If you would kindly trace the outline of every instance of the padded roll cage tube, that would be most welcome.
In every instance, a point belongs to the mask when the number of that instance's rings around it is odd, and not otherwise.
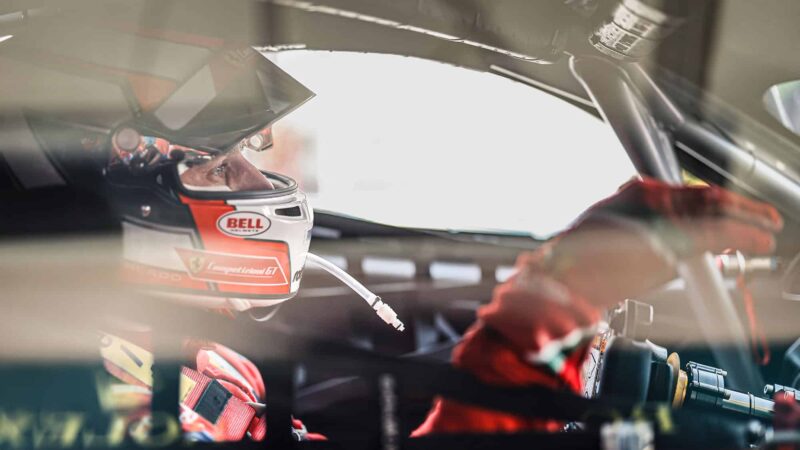
[[[800,221],[800,184],[762,159],[752,152],[742,148],[709,129],[691,120],[685,120],[682,114],[650,76],[639,65],[633,65],[628,68],[628,73],[657,118],[669,126],[673,134],[676,149],[714,171],[730,182],[778,207],[782,213]]]
[[[712,131],[696,123],[687,122],[685,125],[675,130],[676,145],[679,150],[710,168],[723,177],[775,205],[784,214],[796,220],[800,220],[800,185],[789,177],[755,155],[718,135]]]
[[[572,57],[570,61],[571,70],[596,105],[601,115],[617,135],[638,172],[677,185],[682,184],[680,169],[675,153],[670,128],[686,128],[686,121],[664,93],[651,83],[647,86],[637,86],[623,66],[607,59],[595,57]],[[747,336],[719,270],[714,266],[712,255],[706,254],[678,260],[676,268],[679,275],[685,282],[691,306],[701,325],[701,330],[715,358],[729,372],[731,384],[741,389],[758,390],[764,382],[750,355]],[[632,66],[636,78],[650,80],[646,73],[636,66]]]

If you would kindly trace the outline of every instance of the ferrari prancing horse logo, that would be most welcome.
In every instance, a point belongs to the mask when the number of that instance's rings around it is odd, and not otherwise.
[[[205,265],[205,259],[202,257],[196,256],[189,259],[189,269],[191,273],[195,275],[199,273],[204,269]]]
[[[288,286],[289,284],[286,274],[278,259],[278,253],[273,256],[264,256],[228,254],[195,249],[174,248],[178,254],[192,279],[206,281],[222,283],[259,286]]]

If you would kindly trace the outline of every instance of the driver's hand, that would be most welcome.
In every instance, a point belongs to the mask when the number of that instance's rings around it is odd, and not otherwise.
[[[676,187],[651,179],[630,181],[612,196],[594,205],[581,216],[572,227],[536,252],[544,271],[563,283],[580,296],[598,306],[606,306],[641,294],[675,277],[674,263],[677,259],[708,251],[718,253],[730,248],[751,254],[769,253],[775,248],[774,234],[782,228],[783,223],[780,214],[770,205],[752,200],[719,187]]]

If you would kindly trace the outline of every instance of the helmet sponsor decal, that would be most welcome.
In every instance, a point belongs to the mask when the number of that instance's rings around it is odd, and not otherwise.
[[[283,286],[288,284],[288,279],[276,256],[257,256],[239,255],[211,252],[191,249],[175,248],[192,279],[222,283],[258,286]]]
[[[265,216],[256,212],[242,211],[232,211],[221,216],[217,221],[217,228],[226,235],[237,237],[245,237],[258,235],[265,232],[270,228],[271,224],[270,220]]]
[[[170,270],[165,268],[147,265],[127,260],[122,262],[121,273],[121,280],[131,283],[173,288],[179,288],[197,290],[203,290],[207,289],[207,284],[201,281],[191,279],[185,271]]]

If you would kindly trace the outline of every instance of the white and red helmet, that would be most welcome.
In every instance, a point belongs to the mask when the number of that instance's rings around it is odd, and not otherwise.
[[[117,130],[112,139],[114,154],[106,176],[112,190],[111,196],[123,220],[124,279],[150,292],[191,301],[201,306],[233,308],[237,310],[276,305],[291,298],[297,293],[310,242],[313,214],[306,197],[293,179],[280,174],[257,170],[243,155],[251,150],[248,144],[260,140],[249,137],[225,152],[211,152],[173,145],[162,139],[143,136],[135,129],[125,127]],[[267,135],[267,131],[258,131],[259,136]]]
[[[124,265],[123,278],[155,294],[186,300],[199,306],[245,310],[255,307],[275,306],[293,297],[299,289],[304,266],[308,260],[328,271],[360,295],[382,320],[401,332],[405,326],[392,308],[354,278],[331,263],[308,252],[314,217],[306,196],[291,178],[275,173],[259,170],[244,157],[260,139],[247,138],[225,152],[211,152],[173,145],[163,139],[141,136],[135,129],[119,128],[112,137],[113,157],[105,173],[111,196],[122,219]]]

